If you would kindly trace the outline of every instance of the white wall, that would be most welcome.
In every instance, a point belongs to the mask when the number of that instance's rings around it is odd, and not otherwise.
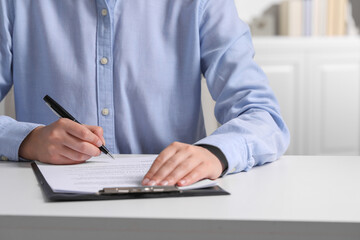
[[[274,4],[281,2],[283,0],[235,0],[235,1],[238,11],[240,18],[246,22],[250,22],[253,17],[259,16],[269,7]]]

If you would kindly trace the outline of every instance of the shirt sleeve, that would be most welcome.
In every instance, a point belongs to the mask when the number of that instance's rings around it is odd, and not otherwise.
[[[228,169],[226,174],[250,170],[253,166],[260,165],[276,160],[285,152],[289,144],[289,132],[281,116],[278,103],[264,73],[254,61],[254,51],[248,26],[238,18],[234,0],[204,0],[201,8],[200,21],[201,69],[206,79],[211,96],[216,101],[215,110],[216,119],[222,126],[209,136],[195,143],[217,146],[223,153],[228,161]]]
[[[12,47],[13,9],[13,0],[0,0],[0,101],[2,101],[10,89],[13,83],[12,74]],[[0,115],[0,160],[19,160],[18,152],[20,145],[25,137],[36,127],[40,125],[36,124],[19,122],[9,117]]]
[[[6,0],[0,0],[0,102],[4,98],[10,89],[12,85],[12,33],[13,23],[11,15],[11,5],[10,1]]]

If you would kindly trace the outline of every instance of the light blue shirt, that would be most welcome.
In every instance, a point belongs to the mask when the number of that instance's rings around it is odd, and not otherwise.
[[[58,119],[41,100],[47,93],[62,105],[82,123],[102,126],[106,145],[111,152],[124,154],[159,153],[171,142],[176,141],[192,144],[208,144],[220,148],[228,160],[228,172],[238,172],[275,160],[286,151],[289,141],[289,133],[281,117],[278,104],[263,72],[253,60],[254,51],[248,26],[239,19],[233,0],[43,0],[0,0],[0,99],[4,98],[13,84],[15,93],[16,120],[0,115],[0,156],[18,161],[18,150],[21,143],[30,131],[40,124],[50,124]],[[201,105],[201,73],[205,76],[212,98],[216,100],[215,115],[222,126],[209,136],[206,136]]]

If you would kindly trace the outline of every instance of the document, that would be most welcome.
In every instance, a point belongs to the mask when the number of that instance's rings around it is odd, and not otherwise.
[[[53,165],[41,163],[36,163],[42,174],[54,192],[62,193],[96,193],[104,188],[123,187],[142,187],[141,182],[144,176],[150,168],[157,155],[141,155],[124,157],[120,155],[114,155],[115,160],[111,159],[105,155],[100,155],[100,156],[92,158],[85,163],[74,165]],[[210,187],[217,185],[215,181],[208,180],[204,180],[186,187],[178,187],[182,190],[186,190]]]

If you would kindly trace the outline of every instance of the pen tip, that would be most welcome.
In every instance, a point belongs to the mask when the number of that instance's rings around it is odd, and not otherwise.
[[[115,159],[113,155],[109,152],[108,151],[108,155],[113,159]]]

